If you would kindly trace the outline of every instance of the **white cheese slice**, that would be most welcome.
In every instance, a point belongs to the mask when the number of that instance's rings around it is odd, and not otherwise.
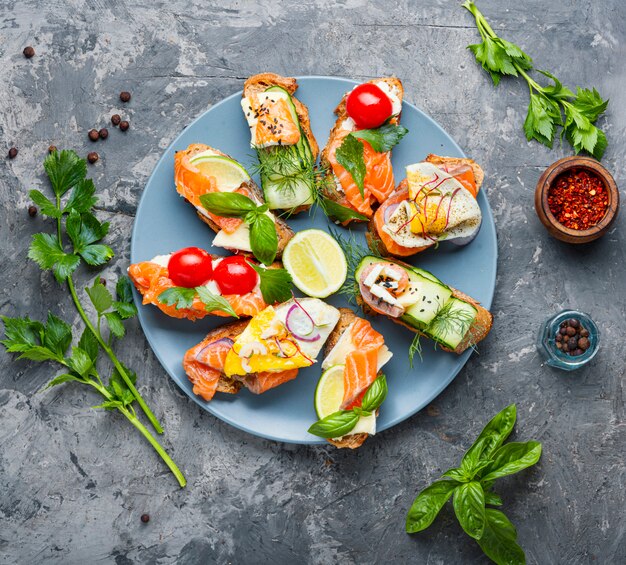
[[[398,305],[398,301],[386,290],[382,287],[378,285],[373,285],[370,289],[371,293],[375,296],[390,304],[395,306]]]
[[[402,108],[402,102],[401,102],[398,90],[394,87],[391,87],[386,81],[378,80],[373,82],[377,86],[387,95],[391,102],[392,106],[392,114],[396,115],[400,113]]]
[[[167,268],[171,254],[166,254],[168,255],[158,255],[152,258],[149,262],[155,263],[163,267]]]
[[[223,230],[218,231],[213,241],[213,246],[250,252],[252,251],[250,241],[250,228],[248,224],[243,223],[232,233],[227,233]]]
[[[325,370],[334,365],[344,365],[348,354],[355,349],[354,345],[351,340],[351,331],[354,324],[350,324],[344,331],[335,344],[322,363],[322,369]],[[386,345],[383,345],[378,352],[378,371],[392,358],[393,354]]]
[[[362,283],[369,288],[373,286],[376,281],[378,277],[382,272],[384,268],[384,263],[376,264],[370,273]]]
[[[352,131],[356,130],[356,125],[353,119],[348,117],[342,121],[341,126],[340,124],[340,129],[347,131]]]

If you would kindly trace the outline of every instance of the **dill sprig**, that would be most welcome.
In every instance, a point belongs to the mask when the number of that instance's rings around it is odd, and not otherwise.
[[[253,173],[259,174],[264,185],[268,180],[279,192],[289,195],[293,195],[298,187],[304,185],[309,186],[312,192],[316,182],[317,173],[312,161],[304,158],[290,146],[272,146],[264,148],[257,148],[258,163],[252,167]]]

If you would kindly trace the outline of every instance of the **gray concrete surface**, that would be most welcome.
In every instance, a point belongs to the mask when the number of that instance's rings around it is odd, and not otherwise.
[[[568,145],[551,150],[523,139],[522,127],[528,95],[524,83],[506,80],[496,91],[464,47],[477,39],[471,17],[455,1],[367,2],[362,0],[282,2],[130,1],[0,0],[0,151],[19,146],[16,160],[0,159],[1,314],[43,317],[49,308],[79,323],[65,292],[25,257],[31,234],[45,228],[43,219],[27,217],[28,189],[43,185],[41,162],[49,145],[101,152],[101,161],[90,169],[104,201],[99,215],[112,222],[111,243],[119,254],[103,276],[112,279],[127,266],[133,214],[144,185],[163,148],[200,112],[240,88],[245,77],[266,69],[285,74],[326,74],[365,79],[393,73],[403,79],[408,99],[436,118],[487,171],[487,189],[497,224],[500,256],[492,333],[451,386],[427,410],[369,441],[357,453],[276,444],[241,433],[200,410],[169,381],[134,321],[118,352],[140,375],[140,389],[167,427],[164,440],[190,481],[182,491],[139,435],[120,417],[88,408],[98,400],[90,393],[72,385],[37,393],[53,374],[52,367],[13,360],[0,352],[0,563],[114,563],[121,565],[152,563],[487,563],[476,544],[463,534],[448,508],[426,534],[406,536],[404,516],[415,494],[440,472],[453,465],[486,421],[509,402],[518,402],[517,438],[542,440],[545,454],[536,469],[505,480],[499,488],[530,564],[626,563],[624,372],[624,335],[626,270],[624,215],[602,241],[577,249],[550,239],[533,212],[533,190],[545,166],[570,152]],[[604,162],[622,187],[626,186],[626,8],[622,0],[479,1],[497,31],[526,48],[541,68],[549,69],[569,85],[595,86],[611,101],[607,117],[601,121],[610,141]],[[543,366],[533,346],[536,330],[546,315],[567,306],[589,311],[601,327],[603,347],[594,364],[574,374],[557,373]],[[85,133],[96,124],[105,124],[115,110],[129,116],[132,126],[125,136],[115,130],[107,142],[91,146]],[[133,92],[132,102],[122,108],[117,96],[124,88]],[[21,49],[33,44],[37,56],[26,61]],[[146,526],[138,518],[145,511],[152,517]]]

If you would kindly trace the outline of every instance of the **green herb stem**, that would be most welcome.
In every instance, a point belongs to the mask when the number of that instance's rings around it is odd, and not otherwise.
[[[82,319],[86,326],[93,334],[102,348],[106,353],[128,387],[157,433],[162,434],[163,430],[159,422],[145,402],[130,379],[127,373],[108,344],[103,339],[100,333],[93,325],[83,309],[77,294],[71,275],[67,279],[68,287],[74,303]]]

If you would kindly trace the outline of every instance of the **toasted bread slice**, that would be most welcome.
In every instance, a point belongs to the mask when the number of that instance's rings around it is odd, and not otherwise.
[[[341,336],[354,321],[357,317],[355,313],[350,309],[346,308],[339,308],[340,313],[340,317],[339,321],[330,335],[326,343],[324,350],[324,356],[327,356],[336,344]],[[369,433],[360,433],[345,436],[338,440],[330,439],[326,440],[337,448],[344,448],[355,449],[361,446],[368,437]]]
[[[192,144],[188,148],[177,153],[175,160],[175,180],[179,194],[183,195],[188,190],[183,186],[184,180],[184,175],[179,172],[184,166],[180,162],[178,153],[191,157],[195,154],[210,150],[217,154],[232,160],[235,160],[228,155],[217,149],[204,144]],[[278,237],[278,241],[277,258],[280,258],[285,247],[288,242],[293,236],[294,232],[283,219],[274,214],[276,229]],[[248,189],[255,199],[260,202],[264,202],[264,196],[262,191],[251,178],[249,182],[243,182],[242,186]],[[211,228],[215,233],[219,232],[221,228],[209,217],[201,212],[196,204],[185,198],[186,201],[193,205],[199,218]],[[243,252],[244,254],[251,255],[250,253]]]
[[[474,346],[485,338],[491,330],[493,323],[493,315],[477,301],[460,291],[450,287],[452,291],[452,296],[461,300],[469,303],[475,307],[477,311],[476,317],[470,328],[464,338],[455,349],[451,349],[440,344],[439,346],[442,350],[459,354],[463,353],[467,349]],[[366,315],[371,316],[380,315],[375,311],[363,300],[360,294],[355,298],[358,304]],[[394,322],[403,326],[412,331],[430,339],[427,335],[398,318],[388,317]],[[394,262],[400,265],[409,267],[410,266],[394,258]]]
[[[263,92],[272,86],[278,86],[284,89],[291,95],[296,111],[301,128],[306,137],[313,156],[313,163],[316,163],[319,153],[319,147],[311,128],[308,108],[298,99],[294,95],[298,87],[296,79],[292,77],[286,77],[273,73],[261,73],[248,78],[244,84],[243,95],[245,97]],[[310,204],[305,204],[289,210],[290,215],[297,214],[310,208]]]
[[[337,182],[328,158],[329,149],[340,135],[342,123],[349,117],[346,108],[346,103],[349,92],[345,93],[340,102],[334,111],[337,116],[336,122],[330,132],[329,138],[325,147],[322,151],[320,161],[322,169],[326,171],[326,181],[322,186],[322,192],[323,196],[341,205],[351,208],[344,195],[337,187]],[[390,88],[398,93],[401,101],[404,93],[403,85],[400,80],[394,77],[382,77],[384,78],[373,79],[366,82],[373,83],[381,81],[386,83]],[[342,223],[347,226],[351,221],[360,221],[356,219],[352,219]],[[394,118],[394,123],[398,123],[400,115]]]
[[[311,129],[308,108],[294,96],[293,96],[298,87],[296,79],[292,77],[286,77],[273,73],[262,73],[250,77],[244,82],[243,96],[246,97],[252,94],[263,92],[268,88],[272,86],[279,86],[285,89],[292,97],[301,127],[306,136],[315,161],[319,154],[319,147]]]
[[[430,154],[423,160],[432,163],[437,166],[463,164],[468,165],[472,168],[477,188],[479,191],[484,181],[484,170],[474,160],[467,158],[447,157]],[[375,218],[373,215],[367,226],[366,239],[369,247],[375,252],[383,256],[395,257],[387,248],[387,247],[380,237],[375,222]],[[396,191],[407,188],[407,182],[404,178],[397,186]],[[418,253],[423,248],[416,248],[415,253]]]

